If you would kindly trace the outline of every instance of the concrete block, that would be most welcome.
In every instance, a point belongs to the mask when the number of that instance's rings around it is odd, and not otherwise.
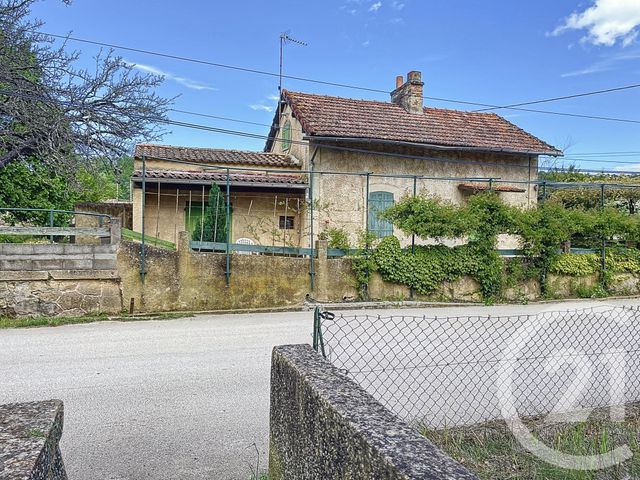
[[[115,259],[116,255],[112,253],[97,253],[93,255],[93,259],[98,260],[108,260]]]
[[[64,254],[94,254],[94,245],[76,244],[68,244],[64,246]]]
[[[96,254],[115,254],[117,251],[117,245],[114,245],[108,244],[106,245],[97,245],[93,246],[93,253]]]
[[[89,269],[93,268],[93,261],[90,259],[72,259],[70,260],[63,260],[62,265],[60,265],[56,268],[52,268],[50,269],[63,270],[76,270]]]
[[[43,270],[62,269],[63,267],[64,260],[60,259],[41,259],[37,260],[32,260],[31,262],[33,266],[33,270]]]
[[[113,258],[107,259],[97,259],[93,260],[93,269],[102,270],[106,270],[115,269],[117,268],[117,264],[116,259],[112,257]]]
[[[0,281],[5,281],[9,282],[14,281],[39,281],[48,280],[49,276],[48,272],[44,271],[6,271],[2,270],[4,271],[0,271]]]
[[[92,270],[57,270],[48,272],[53,280],[119,280],[119,275],[117,270]]]
[[[32,261],[28,260],[21,260],[17,261],[7,260],[0,260],[0,270],[34,270],[35,268]]]
[[[0,244],[0,254],[32,254],[34,245],[32,244]]]
[[[50,254],[48,255],[55,254],[60,255],[64,253],[65,245],[61,244],[34,244],[32,253],[37,254]]]

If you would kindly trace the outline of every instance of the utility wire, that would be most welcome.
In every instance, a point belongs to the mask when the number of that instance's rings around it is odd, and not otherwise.
[[[529,169],[528,165],[507,164],[437,157],[381,152],[365,149],[327,145],[322,144],[322,148],[339,151],[370,154],[389,157],[436,161],[440,162],[480,166],[491,166]],[[285,140],[257,133],[226,129],[165,118],[159,118],[155,121],[163,124],[206,131],[216,133],[255,139],[283,142]],[[75,108],[82,109],[83,105],[61,100],[57,100],[37,95],[24,94],[0,88],[0,94],[10,96],[18,97],[30,100],[56,104],[57,103]],[[638,174],[638,172],[630,171],[611,171],[592,169],[580,169],[580,171],[589,173]],[[303,141],[289,140],[289,143],[305,146],[309,146],[308,142]],[[545,167],[539,166],[538,170],[554,170],[556,167]],[[614,164],[623,162],[610,162]]]
[[[640,84],[633,84],[624,86],[605,89],[562,96],[533,101],[518,103],[497,107],[475,110],[480,112],[504,108],[508,108],[524,106],[536,104],[546,103],[569,99],[595,95],[632,89],[639,88]]]
[[[426,96],[422,98],[442,102],[459,104],[486,108],[475,111],[484,111],[500,109],[529,112],[598,120],[640,124],[640,120],[618,118],[593,115],[587,115],[532,109],[519,108],[519,106],[550,102],[574,97],[600,94],[620,90],[639,87],[640,84],[590,92],[586,92],[574,95],[553,98],[520,103],[511,105],[500,105],[483,103],[439,97]],[[55,38],[117,49],[177,60],[189,62],[267,76],[280,77],[279,73],[232,65],[188,57],[132,47],[64,35],[55,34],[39,31],[34,31],[39,34]],[[350,84],[327,81],[283,74],[282,78],[312,83],[371,92],[389,94],[387,90],[373,88]]]

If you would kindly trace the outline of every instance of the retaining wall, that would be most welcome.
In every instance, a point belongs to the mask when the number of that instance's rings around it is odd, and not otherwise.
[[[274,480],[289,480],[376,479],[380,480],[447,479],[477,479],[475,475],[449,457],[416,431],[399,420],[358,385],[306,345],[275,346],[272,356],[270,430],[269,479]]]
[[[118,220],[114,219],[111,225],[111,244],[106,245],[88,244],[0,244],[0,316],[79,316],[98,312],[112,314],[119,313],[122,309],[122,299],[116,254],[120,237],[120,225]]]

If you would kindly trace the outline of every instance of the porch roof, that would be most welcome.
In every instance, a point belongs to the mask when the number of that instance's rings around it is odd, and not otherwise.
[[[307,180],[305,176],[301,175],[285,174],[261,172],[260,173],[250,172],[246,173],[229,173],[229,180],[231,186],[248,186],[260,188],[264,188],[273,187],[282,188],[307,189]],[[186,184],[208,185],[214,182],[221,184],[227,183],[227,173],[223,171],[201,171],[203,172],[190,171],[147,169],[145,177],[147,181],[152,181],[153,183]],[[141,182],[143,178],[142,170],[135,170],[132,176],[133,182]]]

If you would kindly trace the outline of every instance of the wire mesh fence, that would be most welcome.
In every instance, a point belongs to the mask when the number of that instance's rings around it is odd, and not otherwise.
[[[619,405],[640,399],[640,310],[636,307],[599,307],[567,311],[545,311],[534,315],[437,317],[400,315],[385,316],[372,314],[344,315],[317,310],[314,321],[314,347],[338,368],[342,370],[399,417],[419,427],[440,428],[473,424],[502,417],[511,408],[521,416],[556,414],[583,415],[588,408]]]

